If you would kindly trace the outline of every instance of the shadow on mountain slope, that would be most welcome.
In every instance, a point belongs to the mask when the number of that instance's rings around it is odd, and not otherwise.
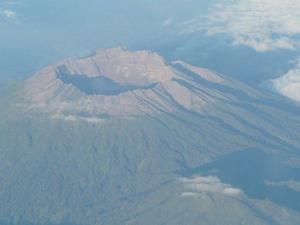
[[[70,74],[65,67],[60,67],[56,73],[57,74],[57,78],[64,82],[66,84],[71,84],[73,85],[81,91],[88,95],[107,95],[105,96],[117,95],[125,92],[132,91],[139,89],[148,89],[153,87],[157,84],[152,84],[143,86],[139,86],[127,84],[122,84],[118,83],[111,79],[104,76],[93,77],[89,77],[85,75],[79,74]]]
[[[256,150],[247,150],[245,151],[232,153],[202,167],[194,169],[188,169],[183,172],[183,176],[191,176],[197,174],[216,174],[223,182],[228,183],[235,187],[242,189],[245,193],[245,194],[251,198],[260,199],[268,199],[280,205],[300,212],[300,192],[296,191],[285,185],[269,185],[265,183],[268,181],[275,182],[282,182],[292,180],[300,181],[300,171],[298,168],[294,168],[289,165],[282,159],[278,156],[272,155],[268,155],[262,151]]]

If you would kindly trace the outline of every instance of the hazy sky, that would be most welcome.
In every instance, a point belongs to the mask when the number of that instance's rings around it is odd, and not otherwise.
[[[23,76],[32,73],[42,67],[69,56],[83,56],[96,49],[119,46],[153,49],[171,59],[181,58],[197,65],[205,66],[210,68],[253,84],[258,84],[266,80],[285,76],[284,80],[276,79],[276,88],[284,87],[290,95],[290,80],[294,90],[299,90],[300,36],[300,1],[296,0],[217,0],[213,1],[189,0],[84,0],[0,0],[0,80],[4,77]]]
[[[94,49],[121,45],[130,47],[136,44],[142,45],[157,37],[163,37],[168,31],[167,27],[173,23],[183,21],[189,18],[192,13],[195,17],[203,10],[207,8],[207,3],[199,3],[194,0],[176,0],[172,1],[162,0],[112,0],[108,1],[102,0],[89,0],[85,1],[73,0],[47,0],[43,1],[29,0],[2,0],[0,3],[0,30],[1,72],[30,72],[33,68],[48,64],[58,59],[71,55],[80,55]]]

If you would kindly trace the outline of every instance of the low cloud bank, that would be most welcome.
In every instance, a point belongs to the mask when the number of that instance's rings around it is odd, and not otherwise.
[[[264,52],[273,51],[281,49],[293,50],[299,47],[300,21],[300,0],[294,0],[224,0],[215,4],[213,8],[209,10],[206,16],[192,20],[183,23],[183,33],[189,33],[200,32],[205,33],[209,36],[218,35],[225,35],[231,38],[234,45],[245,45],[250,47],[259,52]]]

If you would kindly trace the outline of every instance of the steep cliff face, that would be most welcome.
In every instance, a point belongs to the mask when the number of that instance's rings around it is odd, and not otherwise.
[[[298,192],[300,160],[299,152],[300,140],[300,126],[299,107],[282,101],[220,74],[179,61],[169,63],[155,53],[144,51],[133,52],[120,48],[99,51],[87,58],[69,59],[41,70],[20,85],[0,101],[0,208],[0,224],[74,224],[78,225],[159,224],[181,225],[186,224],[216,224],[229,225],[252,224],[293,224],[298,225],[300,220],[300,196]]]

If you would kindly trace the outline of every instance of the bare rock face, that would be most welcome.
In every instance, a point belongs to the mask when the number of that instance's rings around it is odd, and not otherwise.
[[[161,82],[172,79],[173,75],[172,68],[167,65],[162,57],[155,53],[144,51],[131,52],[121,48],[110,49],[98,51],[91,57],[80,59],[70,59],[63,62],[60,64],[65,66],[71,74],[84,74],[89,77],[94,77],[105,76],[119,83],[126,84],[144,85],[159,82]]]
[[[219,83],[225,82],[224,81],[224,79],[220,77],[220,76],[209,70],[204,68],[196,67],[182,61],[175,61],[171,63],[174,65],[180,65],[193,72],[202,77],[202,78],[212,82]]]
[[[201,111],[207,104],[215,101],[217,92],[212,95],[207,93],[205,85],[201,85],[197,79],[212,83],[225,83],[225,80],[220,76],[206,69],[195,67],[183,62],[179,61],[168,64],[162,57],[155,53],[148,51],[141,51],[131,52],[122,48],[111,49],[98,51],[93,55],[86,58],[68,59],[40,71],[26,81],[25,84],[19,94],[25,101],[27,107],[51,114],[53,118],[69,120],[85,120],[89,122],[101,122],[103,117],[120,116],[132,116],[176,111],[179,108],[185,108],[189,110]]]

